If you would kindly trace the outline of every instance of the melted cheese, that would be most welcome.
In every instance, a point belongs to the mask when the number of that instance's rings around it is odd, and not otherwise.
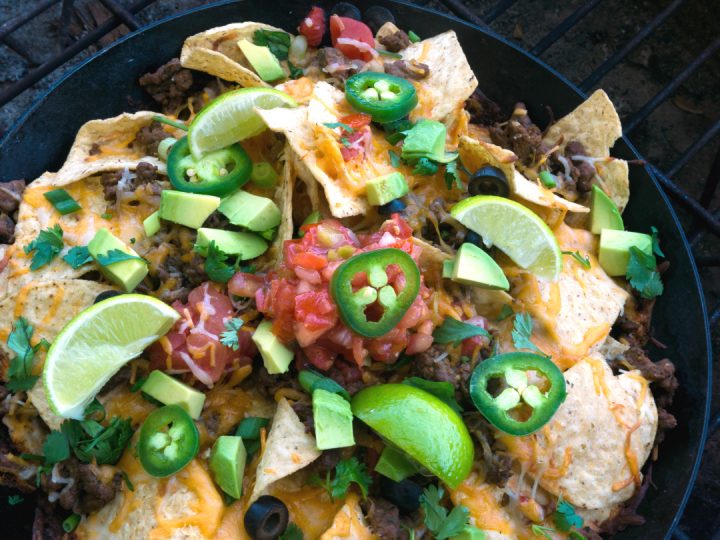
[[[354,493],[350,493],[347,497],[344,506],[337,513],[330,527],[320,538],[320,540],[338,540],[342,539],[365,540],[375,540],[379,538],[365,524],[359,504],[358,496]]]
[[[497,494],[493,493],[493,487],[480,481],[476,474],[472,474],[456,490],[450,490],[450,496],[455,506],[462,505],[468,508],[471,516],[475,522],[475,526],[483,530],[494,531],[511,536],[516,535],[516,529],[514,524],[507,513],[500,505]]]

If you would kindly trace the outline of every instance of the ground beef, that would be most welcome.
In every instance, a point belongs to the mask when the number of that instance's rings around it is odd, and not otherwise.
[[[11,459],[11,454],[4,452],[0,454],[0,485],[10,487],[26,493],[31,492],[35,490],[35,485],[32,479],[25,479],[21,477],[20,473],[27,467]]]
[[[355,64],[348,59],[339,51],[332,47],[324,47],[318,51],[317,59],[321,68],[327,73],[340,81],[344,81],[352,75],[358,72],[359,66]],[[330,70],[326,69],[330,66]]]
[[[394,52],[398,52],[408,47],[411,43],[407,33],[400,29],[398,29],[393,32],[383,35],[379,38],[379,42],[389,51]]]
[[[408,539],[407,531],[401,527],[400,513],[398,507],[386,499],[378,497],[369,497],[366,504],[366,515],[368,523],[373,532],[381,539]]]
[[[157,167],[150,163],[141,161],[138,164],[131,178],[125,182],[122,192],[124,194],[130,194],[142,186],[150,185],[152,193],[159,196],[162,189],[161,180],[157,173]],[[101,178],[105,200],[109,203],[116,204],[118,197],[118,184],[123,177],[124,171],[119,170],[102,173]]]
[[[498,104],[486,97],[482,91],[478,88],[473,93],[465,102],[465,108],[470,115],[470,122],[475,124],[484,125],[490,125],[503,121],[502,112]]]
[[[530,167],[536,163],[539,158],[547,149],[542,142],[542,131],[533,123],[528,114],[524,103],[520,102],[515,105],[512,116],[507,122],[495,124],[489,128],[492,141],[498,145],[513,151],[524,165]]]
[[[617,514],[600,524],[598,532],[605,535],[613,535],[631,526],[639,526],[645,524],[645,518],[637,513],[637,509],[645,496],[649,487],[652,482],[652,468],[649,467],[643,479],[642,484],[632,497],[622,504]]]
[[[43,495],[37,496],[37,501],[32,531],[32,540],[73,540],[77,536],[73,533],[66,533],[63,531],[62,524],[63,519],[56,510],[54,506],[47,501]]]
[[[410,376],[417,376],[431,381],[448,382],[452,384],[456,392],[456,398],[459,403],[469,403],[469,380],[477,361],[468,361],[454,360],[447,356],[441,360],[435,360],[446,352],[446,347],[441,345],[434,345],[425,352],[417,354],[410,366]],[[478,357],[483,358],[487,356],[483,350]]]
[[[172,279],[176,281],[177,285],[171,289],[164,291],[162,295],[162,299],[167,302],[173,302],[177,300],[185,302],[191,290],[209,280],[204,268],[204,261],[202,257],[193,251],[190,260],[186,262],[180,256],[170,255],[158,265],[157,272],[157,276],[163,283]]]
[[[587,156],[587,152],[581,142],[575,141],[569,141],[565,147],[564,154],[571,164],[571,175],[577,187],[578,193],[586,193],[591,191],[596,173],[595,167],[586,161],[582,160],[571,160],[572,156]]]
[[[11,244],[14,240],[15,223],[11,217],[4,213],[0,212],[0,244]]]
[[[139,83],[161,107],[164,112],[173,113],[186,103],[193,84],[193,74],[190,70],[182,68],[180,60],[176,58],[159,67],[155,72],[145,74],[139,79]]]
[[[99,477],[98,471],[95,465],[80,463],[75,457],[57,464],[59,476],[73,479],[72,484],[55,484],[50,480],[48,475],[43,475],[41,483],[45,491],[60,491],[58,503],[63,509],[80,514],[88,514],[99,510],[114,498],[122,483],[122,477],[121,473],[116,473],[108,483],[102,481]]]
[[[316,467],[319,475],[324,478],[325,473],[334,470],[336,466],[342,458],[342,453],[341,449],[332,449],[323,451],[320,457],[314,463],[314,467]]]
[[[407,61],[403,60],[396,60],[396,61],[385,64],[385,72],[391,75],[407,79],[416,80],[421,80],[427,77],[430,72],[429,66],[423,63],[418,62],[414,60]]]
[[[0,211],[10,215],[17,210],[22,199],[22,195],[26,187],[26,183],[25,180],[20,179],[7,182],[0,183]]]
[[[620,316],[615,324],[614,331],[619,333],[631,344],[640,347],[644,347],[648,342],[650,338],[650,326],[655,300],[649,300],[641,298],[634,298],[633,300],[626,303],[624,313]]]
[[[150,163],[141,161],[138,164],[135,172],[136,176],[133,188],[135,187],[149,183],[158,181],[159,179],[156,166]]]
[[[332,367],[330,369],[325,375],[344,387],[352,396],[365,386],[362,380],[362,375],[357,365],[342,361],[336,360]]]
[[[512,460],[510,456],[493,450],[493,446],[495,442],[495,438],[493,430],[485,418],[480,413],[469,413],[463,417],[472,436],[476,439],[482,450],[482,458],[485,464],[485,480],[490,483],[503,487],[512,475]]]
[[[145,155],[152,156],[158,156],[158,146],[161,141],[170,136],[168,134],[164,129],[161,123],[154,121],[139,130],[133,143],[138,150]]]
[[[298,416],[304,425],[306,433],[314,434],[314,422],[312,405],[299,401],[292,404],[292,408]]]
[[[122,171],[110,171],[102,173],[101,178],[101,183],[103,187],[104,197],[107,202],[116,203],[117,185],[122,176]]]

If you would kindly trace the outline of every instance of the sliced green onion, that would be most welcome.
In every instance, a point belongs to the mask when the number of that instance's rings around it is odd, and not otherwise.
[[[409,40],[413,43],[417,43],[417,42],[421,41],[421,39],[414,31],[410,30],[407,35],[408,35]]]
[[[74,531],[77,527],[81,519],[81,516],[77,514],[72,514],[62,522],[62,526],[63,530],[67,533]]]
[[[540,172],[539,177],[540,181],[545,187],[550,188],[556,187],[557,183],[554,177],[549,171],[545,170]]]
[[[174,144],[178,141],[172,137],[167,137],[160,142],[158,146],[158,155],[162,160],[167,161],[169,152]]]
[[[49,201],[60,214],[64,215],[72,213],[76,211],[81,210],[81,206],[63,189],[56,189],[45,193],[44,192],[44,197]]]
[[[162,116],[157,115],[153,116],[153,120],[158,122],[163,123],[184,131],[188,131],[188,126],[181,122],[172,120]]]
[[[268,162],[260,162],[258,163],[254,163],[250,177],[251,181],[260,187],[267,188],[274,187],[277,183],[278,177],[273,167]]]
[[[292,41],[289,50],[289,56],[295,60],[301,60],[305,57],[307,49],[307,40],[305,36],[299,35],[292,38]]]
[[[403,58],[401,54],[385,50],[377,49],[377,51],[380,55],[385,56],[392,58],[398,59]]]

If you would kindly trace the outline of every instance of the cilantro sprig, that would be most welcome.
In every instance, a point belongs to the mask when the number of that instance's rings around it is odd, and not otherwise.
[[[87,246],[74,246],[65,254],[62,259],[74,269],[76,269],[92,261],[92,257]]]
[[[235,351],[239,350],[238,332],[244,323],[243,319],[237,318],[233,318],[225,322],[225,326],[226,330],[220,334],[220,342],[227,347],[228,347]]]
[[[291,43],[291,39],[289,34],[283,31],[275,31],[259,29],[253,33],[253,43],[256,45],[268,47],[273,55],[279,60],[286,60],[288,57],[289,50]]]
[[[457,344],[466,339],[479,335],[490,339],[492,336],[482,327],[460,321],[451,317],[447,317],[444,321],[442,325],[436,328],[433,333],[433,338],[435,343],[442,344],[452,343]]]
[[[654,298],[662,294],[664,289],[658,270],[655,255],[646,253],[633,245],[630,250],[626,276],[631,286],[637,290],[643,298],[650,299]]]
[[[102,266],[109,266],[116,263],[129,260],[139,260],[144,261],[144,259],[136,255],[129,253],[127,253],[119,249],[112,249],[103,254],[98,254],[96,257],[97,262]]]
[[[235,274],[235,267],[227,262],[229,256],[218,247],[214,240],[207,247],[207,251],[205,257],[204,269],[209,278],[213,281],[220,283],[226,283]],[[198,246],[196,246],[196,251],[199,251]]]
[[[15,357],[10,360],[7,373],[8,381],[6,385],[7,389],[12,392],[26,391],[31,389],[39,378],[38,376],[32,374],[32,371],[35,355],[41,348],[48,349],[50,344],[44,339],[35,345],[31,345],[31,340],[33,335],[34,329],[25,318],[20,317],[15,323],[7,341],[8,348],[15,353]]]
[[[515,348],[520,349],[531,350],[539,354],[545,355],[531,340],[533,325],[533,321],[531,315],[527,313],[516,313],[513,328],[511,335]]]
[[[445,540],[461,533],[468,524],[469,516],[469,510],[464,506],[455,506],[450,512],[443,506],[441,501],[444,493],[443,489],[430,484],[424,491],[420,498],[420,503],[424,513],[424,523],[436,540]]]
[[[369,487],[372,481],[372,479],[367,470],[366,466],[355,457],[341,460],[336,466],[332,478],[329,470],[325,479],[321,479],[317,474],[311,479],[311,483],[324,487],[330,496],[332,500],[340,500],[345,497],[352,483],[357,485],[362,494],[363,498],[367,497]]]
[[[62,250],[64,246],[63,235],[63,230],[59,224],[56,224],[52,227],[42,230],[34,240],[24,247],[24,252],[28,254],[32,253],[32,259],[30,269],[34,271],[50,263]]]
[[[564,255],[569,255],[577,262],[587,269],[591,269],[591,263],[588,256],[583,256],[579,251],[562,251],[561,253]]]

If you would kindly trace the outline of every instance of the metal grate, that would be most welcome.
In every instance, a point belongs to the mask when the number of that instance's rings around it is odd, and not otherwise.
[[[136,0],[122,4],[117,0],[93,0],[95,22],[90,24],[79,13],[74,0],[41,0],[18,16],[7,20],[0,27],[0,42],[22,58],[31,69],[21,79],[0,89],[0,108],[40,81],[79,53],[100,44],[106,44],[129,30],[135,30],[143,25],[135,15],[157,0]],[[709,256],[701,253],[699,246],[705,242],[720,239],[720,208],[711,211],[710,205],[720,183],[720,147],[716,148],[710,169],[703,183],[700,196],[695,199],[675,181],[687,165],[715,141],[720,133],[720,119],[715,119],[713,124],[682,151],[667,169],[651,168],[666,192],[688,215],[689,223],[687,230],[695,253],[698,266],[706,269],[720,267],[720,251],[714,243]],[[584,91],[588,91],[609,76],[645,41],[661,29],[689,0],[672,0],[655,15],[648,14],[647,22],[577,84]],[[623,121],[625,135],[631,135],[646,122],[650,115],[675,95],[679,88],[715,55],[720,48],[720,36],[712,39],[696,57],[670,78],[664,87]],[[13,33],[60,3],[59,29],[70,42],[64,49],[41,62],[35,57],[36,53],[13,37]],[[425,2],[421,0],[416,3],[444,8],[459,17],[487,29],[512,8],[525,4],[529,0],[500,0],[482,11],[479,5],[484,2],[464,3],[460,0],[444,0]],[[579,2],[575,9],[528,49],[533,54],[542,58],[555,44],[564,39],[589,15],[597,10],[608,9],[608,0],[587,0]],[[73,17],[82,19],[85,29],[74,37],[69,35],[70,22]],[[716,328],[720,322],[720,303],[708,312],[712,328]],[[711,421],[711,435],[720,430],[720,412]],[[682,539],[690,538],[684,530],[684,521],[675,532],[675,538]],[[98,5],[106,12],[106,17],[96,17]],[[203,2],[186,2],[186,8]]]

